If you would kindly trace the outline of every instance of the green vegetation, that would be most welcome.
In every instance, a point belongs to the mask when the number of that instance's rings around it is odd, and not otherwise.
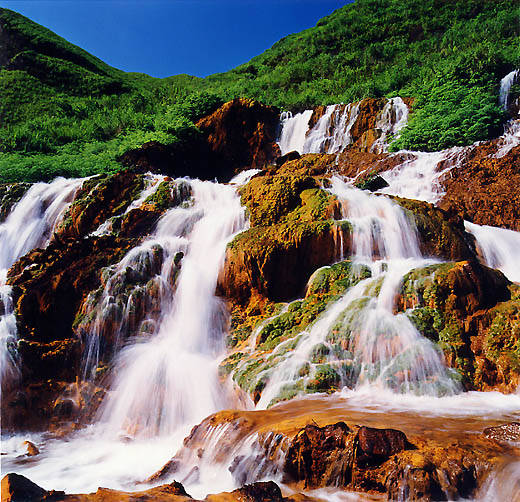
[[[231,71],[201,79],[185,75],[156,79],[143,74],[126,73],[111,67],[43,27],[12,11],[0,9],[0,182],[47,180],[59,175],[78,176],[114,171],[120,168],[117,158],[126,151],[151,140],[167,144],[187,142],[198,132],[193,122],[233,97],[249,97],[287,109],[299,109],[324,104],[355,101],[365,97],[406,96],[415,98],[413,114],[409,125],[392,148],[435,150],[449,146],[466,144],[495,135],[505,117],[498,104],[499,79],[520,64],[520,5],[502,0],[357,0],[319,21],[316,27],[285,37],[264,53]]]

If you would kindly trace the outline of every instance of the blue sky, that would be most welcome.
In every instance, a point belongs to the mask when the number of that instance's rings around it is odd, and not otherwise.
[[[247,61],[270,47],[283,36],[314,26],[319,19],[351,1],[345,0],[6,0],[0,0],[0,5],[18,12],[43,25],[113,66],[128,71],[137,71],[160,77],[183,73],[204,77],[209,74],[225,71]]]

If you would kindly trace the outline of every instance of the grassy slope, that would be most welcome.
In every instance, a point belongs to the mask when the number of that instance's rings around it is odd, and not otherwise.
[[[498,87],[500,79],[513,68],[520,66],[520,2],[496,0],[357,0],[318,22],[316,27],[284,38],[263,54],[229,72],[202,79],[185,75],[156,79],[143,74],[126,73],[111,67],[23,16],[0,8],[0,181],[49,179],[59,174],[77,176],[119,169],[116,156],[151,139],[167,143],[189,140],[196,132],[192,120],[232,96],[248,96],[285,108],[300,108],[373,96],[402,95],[416,97],[415,112],[397,147],[435,150],[446,146],[466,144],[496,134],[504,117],[498,106]]]

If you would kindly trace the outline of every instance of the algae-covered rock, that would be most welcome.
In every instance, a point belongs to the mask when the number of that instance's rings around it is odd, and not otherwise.
[[[243,190],[242,199],[248,210],[251,222],[251,228],[239,234],[228,246],[225,264],[219,279],[219,289],[227,297],[241,304],[247,303],[254,291],[273,301],[285,301],[301,295],[308,278],[315,269],[333,262],[339,258],[339,242],[343,239],[344,246],[348,247],[350,228],[348,224],[335,222],[332,217],[339,211],[335,197],[316,187],[316,181],[311,177],[304,175],[289,176],[281,175],[255,177]]]
[[[255,402],[260,398],[269,374],[285,362],[285,356],[297,347],[301,333],[311,327],[325,309],[351,287],[370,276],[369,268],[347,262],[341,262],[317,270],[310,278],[305,298],[293,302],[271,317],[273,310],[268,314],[256,317],[257,321],[256,326],[247,323],[247,317],[243,321],[232,324],[231,336],[248,341],[248,346],[255,346],[255,352],[248,353],[238,350],[225,359],[221,365],[222,374],[231,373],[234,380],[242,389],[251,394]],[[344,349],[345,341],[336,333],[328,337],[324,342],[315,346],[309,359],[301,367],[292,384],[283,388],[273,403],[291,398],[302,393],[329,392],[336,390],[344,384],[346,375],[353,372],[349,362],[344,360]],[[275,311],[281,308],[272,306]]]
[[[409,317],[423,335],[437,342],[444,353],[448,364],[459,371],[467,388],[482,390],[495,389],[510,392],[515,389],[520,376],[520,300],[517,286],[511,285],[501,272],[485,267],[474,260],[434,265],[414,270],[405,276],[397,303],[398,310],[406,311]]]
[[[473,237],[466,233],[463,220],[457,215],[449,213],[426,202],[397,197],[393,197],[394,201],[404,209],[415,223],[419,239],[421,252],[427,256],[453,261],[465,260],[474,258],[476,254]]]

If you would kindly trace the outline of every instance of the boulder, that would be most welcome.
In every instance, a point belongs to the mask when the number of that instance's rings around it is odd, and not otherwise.
[[[285,462],[285,470],[290,477],[296,481],[303,481],[305,488],[311,488],[323,486],[345,486],[349,484],[352,478],[352,467],[354,460],[354,435],[344,422],[338,422],[321,428],[315,425],[308,425],[297,433],[292,441],[288,450]]]

